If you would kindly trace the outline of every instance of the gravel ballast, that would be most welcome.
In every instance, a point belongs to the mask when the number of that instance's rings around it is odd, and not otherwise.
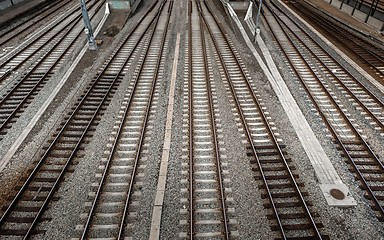
[[[344,208],[328,206],[321,192],[312,166],[277,97],[257,62],[250,53],[246,44],[227,16],[221,2],[216,0],[209,3],[223,25],[226,25],[228,34],[240,55],[265,106],[289,157],[296,168],[295,172],[304,184],[303,190],[307,192],[311,210],[316,213],[316,219],[325,225],[320,231],[332,239],[384,239],[383,224],[378,221],[357,181],[337,149],[320,117],[318,116],[296,77],[292,75],[280,51],[272,41],[272,37],[261,24],[262,36],[287,85],[312,129],[341,178],[348,186],[358,206]],[[160,163],[161,159],[173,58],[175,53],[176,37],[180,33],[180,50],[176,83],[171,145],[166,188],[160,234],[160,239],[179,239],[182,202],[181,201],[183,150],[183,136],[187,136],[183,129],[184,80],[186,35],[188,23],[185,21],[188,9],[186,1],[175,1],[169,27],[168,42],[164,58],[165,65],[160,83],[157,87],[156,110],[150,120],[151,129],[147,134],[149,146],[145,153],[146,160],[136,223],[134,227],[133,239],[148,239]],[[230,191],[231,205],[234,209],[230,216],[237,221],[236,230],[239,234],[238,239],[273,239],[277,234],[271,230],[266,214],[270,211],[262,205],[267,201],[261,198],[263,190],[258,188],[261,182],[255,179],[256,174],[252,170],[251,157],[247,155],[247,144],[237,121],[232,100],[226,89],[226,83],[222,80],[216,63],[212,63],[215,81],[218,111],[221,121],[222,146],[225,150],[227,167],[225,178],[230,180],[224,184]],[[120,41],[130,30],[152,1],[144,1],[138,7],[137,12],[128,19],[126,24],[119,22],[118,13],[111,15],[101,32],[107,34],[97,37],[103,41],[98,52],[87,52],[78,67],[37,125],[0,175],[0,206],[5,205],[8,195],[12,196],[12,187],[18,183],[21,176],[25,176],[27,170],[45,142],[62,120],[86,86]],[[85,205],[89,198],[88,194],[92,189],[92,183],[97,182],[95,175],[108,142],[119,110],[132,76],[133,70],[124,79],[105,112],[92,137],[82,152],[85,156],[78,159],[78,164],[71,166],[74,172],[66,175],[66,179],[56,194],[60,198],[50,204],[46,215],[53,219],[40,224],[39,228],[47,230],[45,234],[33,236],[33,239],[69,239],[78,236],[77,225],[83,223],[84,219],[79,217],[85,212]],[[53,81],[49,82],[30,105],[1,142],[0,156],[4,155],[6,150],[13,142],[45,99],[46,95],[53,89],[68,68],[56,73]],[[323,42],[323,47],[342,63],[358,78],[363,77]],[[372,145],[378,149],[384,139],[379,136]],[[374,86],[367,84],[383,101],[384,97]],[[382,158],[384,154],[383,149],[378,154]],[[359,121],[368,122],[356,116]]]

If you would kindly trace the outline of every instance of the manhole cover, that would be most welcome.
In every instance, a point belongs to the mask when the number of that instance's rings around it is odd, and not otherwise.
[[[338,200],[343,200],[345,197],[344,193],[341,191],[337,189],[331,189],[330,193],[332,197]]]

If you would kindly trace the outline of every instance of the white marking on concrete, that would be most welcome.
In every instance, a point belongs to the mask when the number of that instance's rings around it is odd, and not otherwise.
[[[150,234],[149,239],[152,240],[156,240],[160,238],[160,229],[162,209],[164,202],[165,191],[167,178],[167,173],[170,149],[172,130],[173,117],[174,101],[175,87],[177,75],[177,68],[179,55],[180,39],[180,32],[177,35],[175,52],[172,71],[171,79],[167,112],[167,116],[165,134],[164,139],[163,150],[160,167],[157,189],[154,205],[152,217]]]
[[[308,23],[305,21],[282,2],[280,1],[279,1],[283,7],[297,18],[304,24],[313,32],[324,42],[328,45],[342,57],[347,62],[353,67],[361,74],[370,82],[375,86],[382,92],[384,93],[384,86],[380,83],[376,81],[373,77],[364,70],[355,62],[345,54],[331,42],[314,28]]]
[[[309,159],[315,171],[317,178],[320,183],[320,187],[327,202],[331,206],[353,206],[357,204],[351,195],[347,186],[342,181],[315,135],[296,102],[285,83],[276,66],[273,61],[269,52],[260,36],[258,34],[256,39],[267,63],[267,66],[256,50],[236,15],[233,15],[233,19],[237,25],[241,32],[245,41],[267,77],[280,101]],[[340,200],[333,198],[330,194],[330,190],[334,188],[337,189],[344,193],[345,197],[344,199]]]
[[[25,139],[36,124],[40,118],[44,113],[50,104],[59,92],[68,79],[71,74],[85,53],[87,49],[87,43],[81,51],[70,67],[57,86],[53,91],[48,98],[37,112],[30,122],[4,156],[0,162],[0,172],[2,171],[11,159]],[[107,7],[104,15],[98,26],[95,31],[95,36],[99,33],[109,14],[109,10],[107,11],[108,7]]]

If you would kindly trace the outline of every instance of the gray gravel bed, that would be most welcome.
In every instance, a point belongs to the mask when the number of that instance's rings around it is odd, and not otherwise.
[[[54,21],[57,17],[59,15],[66,13],[69,9],[75,5],[76,4],[71,4],[69,3],[60,8],[56,10],[56,12],[52,14],[43,21],[34,20],[34,21],[29,20],[29,24],[33,24],[31,27],[31,25],[22,31],[19,38],[15,38],[11,41],[7,41],[2,47],[0,57],[2,56],[2,54],[7,52],[8,51],[3,51],[4,47],[10,47],[15,46],[21,43],[31,36],[31,35],[35,33],[36,29],[42,28],[48,22]],[[2,33],[8,30],[16,24],[16,21],[14,24],[11,24],[0,31]],[[17,21],[22,22],[23,22],[30,17],[25,17],[17,20]]]
[[[173,30],[180,32],[179,63],[175,88],[173,121],[172,126],[171,149],[169,157],[166,191],[163,208],[160,236],[161,239],[179,239],[180,214],[179,211],[181,207],[180,197],[182,165],[183,133],[182,121],[183,117],[183,89],[184,63],[185,55],[184,51],[185,41],[185,33],[182,29],[186,26],[177,21],[177,17],[184,17],[184,11],[177,13],[176,17],[171,20],[174,23]],[[173,50],[169,52],[172,59],[173,59],[176,36],[175,34],[171,39],[169,49]],[[186,7],[186,2],[175,2],[174,7],[182,6]],[[169,94],[169,88],[167,88],[165,95]],[[167,83],[167,86],[170,82],[170,77]],[[169,76],[171,76],[171,71],[169,71]]]
[[[156,194],[159,169],[162,153],[165,129],[165,125],[168,103],[168,99],[170,79],[172,68],[171,63],[174,50],[174,43],[176,36],[172,35],[168,35],[166,40],[168,44],[165,49],[166,56],[163,56],[164,62],[164,69],[160,69],[162,77],[157,84],[156,88],[156,92],[158,95],[156,98],[156,112],[151,112],[150,122],[151,130],[145,134],[151,139],[144,140],[147,142],[147,155],[146,153],[147,163],[144,174],[143,182],[143,186],[141,189],[142,196],[140,200],[140,207],[138,213],[137,219],[134,225],[133,238],[136,239],[148,239],[151,226],[153,206]],[[169,24],[169,29],[172,29],[173,24]]]
[[[237,122],[233,113],[234,104],[229,101],[230,97],[226,91],[225,86],[218,73],[216,83],[217,88],[219,111],[221,116],[224,144],[228,160],[228,177],[231,181],[232,196],[234,200],[235,216],[238,224],[240,239],[265,239],[274,235],[271,231],[268,224],[269,220],[265,217],[268,212],[263,206],[266,200],[261,200],[261,190],[257,187],[262,182],[254,180],[255,174],[252,170],[250,162],[253,158],[246,156],[248,143],[244,144],[245,139],[242,132],[238,131]]]
[[[51,103],[51,107],[47,110],[25,140],[11,160],[0,174],[0,180],[8,183],[1,192],[0,197],[0,204],[2,204],[11,189],[12,183],[16,183],[19,178],[25,174],[24,172],[28,167],[31,162],[32,158],[39,150],[39,148],[47,137],[47,134],[53,129],[52,127],[57,123],[57,119],[62,115],[64,110],[71,99],[78,86],[80,86],[82,82],[72,82],[64,86],[60,93],[63,98],[59,101],[60,97],[56,99]],[[0,157],[2,159],[14,142],[29,123],[34,115],[45,101],[61,79],[82,47],[83,46],[78,46],[70,57],[66,61],[61,69],[54,74],[48,82],[47,82],[39,93],[24,111],[24,112],[11,127],[1,142]],[[74,89],[74,92],[67,92],[68,89]],[[100,19],[99,15],[96,20]]]
[[[79,236],[79,231],[76,231],[76,225],[84,223],[84,219],[79,216],[85,212],[85,202],[89,200],[88,195],[92,190],[91,184],[98,181],[95,176],[106,145],[110,136],[114,124],[116,120],[116,112],[120,110],[121,101],[126,93],[133,71],[127,74],[120,86],[98,126],[90,143],[86,145],[85,156],[76,167],[76,171],[68,177],[64,187],[57,194],[63,196],[58,203],[52,204],[52,210],[47,213],[54,219],[46,225],[48,230],[43,239],[67,239],[71,237]],[[116,37],[113,44],[104,43],[107,48],[102,51],[95,66],[100,65],[109,54],[124,35],[132,27],[128,23]],[[142,201],[153,203],[152,199],[141,197]],[[147,220],[146,227],[150,222],[148,214],[143,217]],[[138,15],[135,15],[130,21],[137,20]],[[146,194],[145,189],[141,189],[144,197]],[[86,79],[92,78],[93,74],[89,74]],[[155,184],[153,179],[150,179],[151,184]],[[62,217],[62,212],[68,213]],[[149,197],[155,194],[148,194]],[[113,20],[109,23],[114,24]]]
[[[360,190],[353,176],[348,170],[348,165],[346,165],[329,137],[324,125],[319,117],[311,110],[312,106],[308,102],[308,98],[305,98],[305,92],[301,89],[296,80],[290,74],[286,66],[281,58],[282,55],[270,41],[270,34],[265,37],[268,46],[283,76],[291,90],[302,111],[308,120],[318,138],[342,179],[346,182],[350,189],[358,204],[356,207],[346,208],[328,207],[321,193],[312,167],[300,144],[294,144],[298,141],[296,135],[291,128],[287,128],[290,124],[286,119],[285,114],[271,88],[267,82],[265,77],[257,77],[258,66],[247,51],[248,50],[242,39],[233,37],[235,36],[231,35],[232,39],[236,43],[248,70],[255,81],[261,86],[258,90],[268,109],[274,109],[269,111],[270,114],[285,145],[287,145],[286,149],[294,164],[297,168],[301,179],[305,184],[305,189],[310,193],[309,198],[313,204],[312,210],[320,214],[320,219],[325,226],[323,230],[325,234],[329,234],[331,238],[344,239],[369,239],[372,232],[376,236],[384,236],[381,223],[379,223],[370,208],[367,200],[363,198],[363,191]],[[262,27],[262,34],[266,31]]]
[[[304,161],[300,161],[297,165],[300,172],[306,172],[306,174],[302,174],[300,178],[304,179],[314,204],[318,211],[325,226],[325,229],[332,239],[369,239],[372,233],[377,233],[376,236],[382,236],[378,238],[384,238],[384,234],[381,225],[378,221],[369,207],[369,203],[363,196],[364,192],[359,188],[358,183],[348,169],[348,166],[341,157],[330,137],[328,131],[318,115],[313,111],[313,107],[297,79],[290,74],[285,63],[281,57],[282,55],[278,49],[273,45],[271,41],[266,40],[267,45],[285,80],[299,106],[327,154],[339,175],[349,188],[358,205],[355,207],[345,208],[331,207],[327,206],[317,185],[317,181],[313,174],[307,174],[308,170],[313,171],[311,165]],[[266,39],[272,37],[267,33],[262,35]],[[352,67],[346,66],[352,72],[357,72]],[[340,57],[336,55],[337,58],[344,62]],[[323,47],[326,44],[322,43]],[[267,32],[262,30],[263,33]]]
[[[306,186],[302,189],[310,194],[307,199],[314,205],[310,209],[320,215],[316,218],[324,224],[322,231],[333,239],[373,239],[384,239],[383,225],[377,220],[356,180],[333,143],[324,125],[319,117],[312,109],[312,105],[295,77],[291,75],[278,50],[272,43],[270,35],[262,28],[262,33],[268,47],[295,99],[341,178],[348,186],[358,205],[356,207],[342,208],[328,206],[321,192],[312,166],[301,145],[297,144],[298,139],[285,113],[267,80],[242,39],[228,27],[228,32],[249,72],[283,142],[301,180]],[[265,215],[269,212],[261,205],[266,201],[261,198],[262,191],[258,189],[259,182],[255,178],[245,144],[232,110],[233,106],[217,69],[215,69],[215,83],[221,123],[223,145],[226,150],[228,167],[225,177],[231,179],[227,184],[230,188],[235,212],[230,214],[238,223],[239,239],[272,239],[275,233],[270,230],[270,222]],[[84,223],[80,215],[85,212],[85,202],[89,201],[88,194],[94,188],[90,185],[97,180],[95,175],[116,119],[116,114],[128,87],[130,76],[134,73],[129,73],[124,79],[109,105],[89,142],[83,151],[84,155],[74,167],[74,174],[66,174],[66,180],[57,193],[61,198],[52,204],[44,216],[52,217],[51,221],[41,224],[39,228],[49,230],[43,235],[37,235],[33,239],[66,239],[78,236],[75,225]],[[70,79],[59,95],[7,167],[0,174],[1,189],[0,204],[3,205],[6,196],[31,162],[33,156],[63,118],[67,108],[71,107],[93,76],[95,72],[119,41],[150,3],[146,2],[139,6],[139,14],[134,15],[116,37],[105,41],[99,53],[89,53],[83,58],[88,60],[75,71],[75,77]],[[176,85],[171,147],[161,229],[161,239],[178,239],[180,231],[181,188],[183,187],[181,182],[183,138],[183,89],[185,49],[186,2],[175,1],[174,8],[181,7],[182,11],[175,11],[170,27],[175,32],[180,32],[181,36],[179,62]],[[147,158],[143,181],[139,198],[139,206],[134,227],[134,239],[148,239],[163,143],[169,87],[176,38],[175,34],[170,36],[163,78],[159,86],[156,112],[151,118],[152,129],[147,134],[149,144],[143,156]],[[44,100],[44,94],[39,94],[7,136],[0,144],[8,148],[29,120],[28,116],[32,115]],[[44,93],[51,91],[64,72],[64,68],[55,77],[56,81],[49,82],[44,88]],[[220,0],[211,1],[212,6],[222,6]],[[228,22],[228,18],[221,16],[222,23]],[[349,66],[351,72],[358,76],[358,72]],[[215,14],[223,14],[221,7],[219,11],[214,10]],[[380,147],[380,142],[374,142],[375,147]],[[0,157],[6,152],[1,148]]]

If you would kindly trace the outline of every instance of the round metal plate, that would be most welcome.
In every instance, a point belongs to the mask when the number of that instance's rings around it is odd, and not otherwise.
[[[345,198],[345,194],[341,191],[337,189],[331,189],[330,193],[332,197],[338,200],[343,200]]]

